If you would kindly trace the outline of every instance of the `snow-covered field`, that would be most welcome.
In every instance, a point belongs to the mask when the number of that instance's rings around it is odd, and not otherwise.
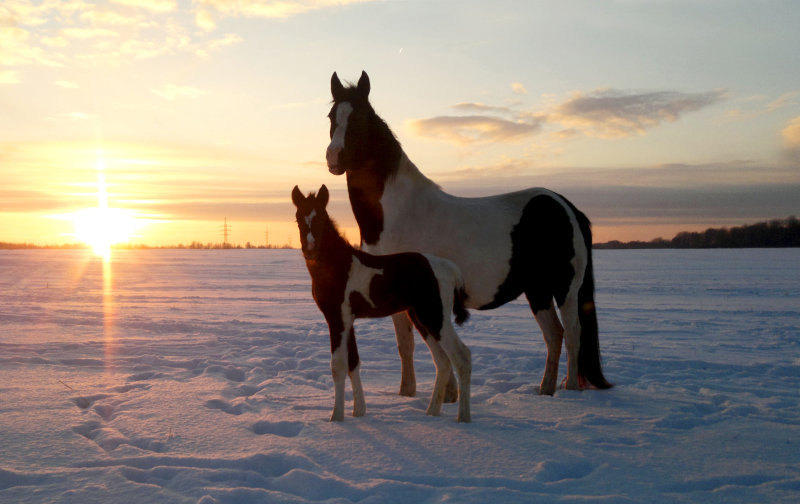
[[[333,405],[327,328],[310,295],[310,283],[299,251],[271,250],[207,251],[119,251],[104,279],[102,262],[81,251],[0,251],[0,502],[161,503],[359,502],[363,503],[756,502],[800,502],[800,249],[783,250],[595,251],[598,308],[606,376],[617,385],[609,391],[558,391],[553,398],[536,395],[544,364],[544,342],[523,300],[489,312],[474,312],[460,333],[473,355],[472,424],[457,424],[455,405],[446,405],[441,418],[424,415],[434,375],[431,359],[420,339],[417,346],[418,398],[398,397],[399,363],[390,320],[360,321],[357,330],[368,415],[338,423],[327,422]]]

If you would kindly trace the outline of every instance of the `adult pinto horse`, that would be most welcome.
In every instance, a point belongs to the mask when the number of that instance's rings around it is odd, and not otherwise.
[[[376,254],[412,251],[428,253],[452,260],[462,269],[467,293],[466,306],[480,310],[498,307],[524,294],[542,331],[547,347],[546,365],[539,393],[552,395],[556,387],[559,361],[563,339],[567,350],[566,389],[612,387],[602,373],[594,298],[590,221],[564,197],[546,189],[535,188],[483,198],[461,198],[446,193],[422,174],[409,159],[386,123],[377,115],[369,102],[370,81],[363,71],[357,85],[344,86],[335,72],[331,79],[333,105],[329,115],[331,141],[326,154],[329,171],[335,175],[346,174],[350,202],[360,230],[363,250]],[[417,392],[413,363],[413,326],[405,312],[393,316],[401,363],[401,395],[413,396]],[[455,400],[455,381],[451,375],[448,400]]]

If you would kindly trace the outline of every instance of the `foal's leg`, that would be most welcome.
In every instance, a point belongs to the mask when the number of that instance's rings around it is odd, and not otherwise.
[[[356,417],[364,416],[366,408],[362,384],[360,378],[360,363],[349,373],[353,395],[354,402],[353,407],[353,416]]]
[[[345,382],[348,375],[348,339],[353,329],[352,320],[344,320],[344,329],[341,333],[340,345],[332,351],[331,362],[331,369],[335,392],[334,407],[330,421],[342,421],[344,418],[344,408]],[[331,334],[332,342],[335,335]]]
[[[400,395],[412,397],[416,395],[416,386],[413,356],[415,346],[413,328],[413,323],[409,317],[407,312],[393,314],[392,319],[394,323],[399,354],[401,359],[401,378]],[[451,403],[456,401],[458,397],[458,391],[457,384],[451,368],[445,385],[444,402]]]
[[[444,398],[448,378],[452,373],[452,366],[448,355],[430,331],[425,332],[429,334],[424,340],[432,355],[436,367],[436,371],[433,390],[426,414],[433,416],[439,416]]]
[[[543,395],[553,395],[555,391],[564,330],[559,320],[551,300],[550,308],[533,313],[541,329],[547,348],[547,354],[545,370],[540,386],[539,393]]]
[[[461,340],[458,336],[449,318],[445,318],[441,336],[440,344],[446,353],[452,366],[458,375],[458,397],[459,405],[457,420],[460,422],[471,422],[470,404],[471,372],[471,353],[469,349]]]
[[[414,347],[414,342],[413,325],[406,311],[392,315],[392,319],[394,324],[398,349],[401,361],[401,374],[400,395],[412,397],[416,395],[416,385],[413,359]]]

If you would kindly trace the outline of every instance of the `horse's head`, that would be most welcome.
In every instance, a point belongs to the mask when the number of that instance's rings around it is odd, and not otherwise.
[[[302,249],[305,259],[317,259],[320,243],[326,225],[329,220],[326,208],[329,198],[329,193],[326,186],[322,185],[317,194],[311,193],[306,198],[296,185],[292,192],[292,200],[297,209],[296,214],[296,219],[299,229]]]
[[[335,175],[340,175],[360,164],[364,161],[367,150],[369,137],[370,118],[375,114],[368,100],[370,85],[369,78],[363,70],[357,85],[344,87],[334,71],[331,80],[331,91],[333,99],[333,105],[329,114],[331,141],[327,149],[326,156],[327,164],[330,172]]]

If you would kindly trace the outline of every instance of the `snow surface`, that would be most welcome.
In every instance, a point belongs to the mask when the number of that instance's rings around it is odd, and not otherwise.
[[[424,415],[435,371],[425,345],[417,344],[418,398],[398,397],[399,360],[389,319],[362,321],[357,324],[368,416],[328,423],[333,401],[327,328],[310,295],[310,282],[299,251],[119,251],[104,282],[102,262],[83,251],[0,251],[0,503],[255,503],[266,502],[397,503],[724,502],[800,502],[800,250],[597,251],[595,257],[601,339],[606,375],[617,386],[609,391],[559,391],[551,398],[536,394],[544,363],[544,343],[523,300],[490,312],[474,312],[460,333],[473,355],[472,424],[456,423],[456,404],[445,405],[441,418]]]

